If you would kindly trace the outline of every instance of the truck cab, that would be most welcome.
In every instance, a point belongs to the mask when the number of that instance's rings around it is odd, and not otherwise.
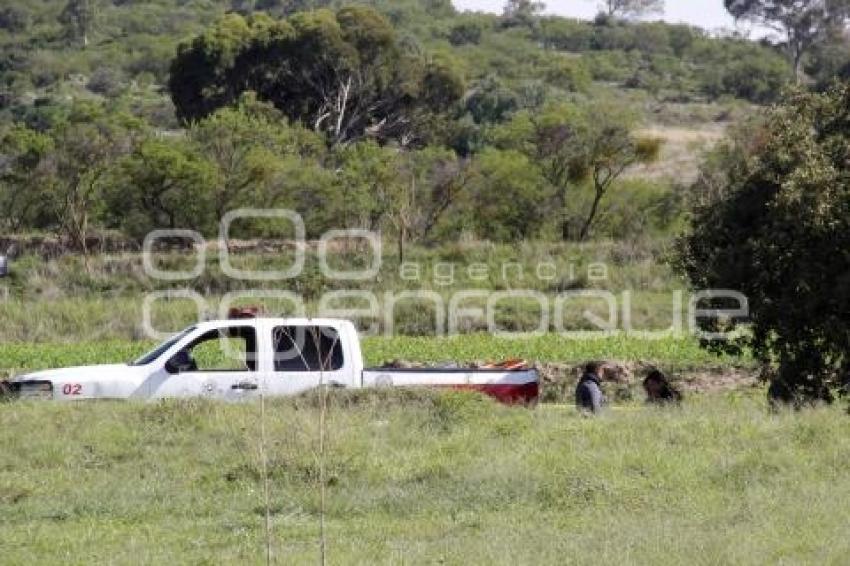
[[[71,400],[91,398],[129,398],[204,397],[236,401],[257,396],[261,391],[269,395],[294,395],[326,384],[347,387],[360,386],[363,366],[359,340],[354,326],[350,321],[323,319],[283,319],[255,318],[204,322],[191,326],[129,364],[81,367],[41,371],[12,380],[9,385],[17,396]]]

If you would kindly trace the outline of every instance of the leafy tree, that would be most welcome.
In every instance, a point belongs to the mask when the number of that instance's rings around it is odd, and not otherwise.
[[[653,138],[635,138],[627,125],[607,118],[607,116],[596,115],[598,129],[594,129],[590,135],[588,153],[584,161],[592,183],[594,195],[590,209],[579,233],[579,239],[583,241],[587,239],[599,211],[600,204],[614,184],[630,167],[640,163],[648,163],[657,159],[661,144],[660,140]]]
[[[541,230],[540,218],[546,214],[547,183],[533,162],[524,154],[515,150],[497,150],[489,147],[483,151],[475,162],[475,173],[470,182],[471,209],[476,212],[471,217],[463,216],[462,221],[466,228],[473,228],[479,237],[495,241],[515,241],[535,237]]]
[[[249,15],[256,11],[261,11],[280,16],[287,16],[298,12],[314,10],[329,7],[333,4],[333,0],[231,0],[231,9],[236,12],[245,15]]]
[[[803,58],[812,48],[823,42],[836,27],[843,26],[850,14],[850,4],[845,0],[724,0],[725,7],[735,18],[759,23],[782,33],[797,80],[801,80]]]
[[[821,90],[827,90],[836,79],[845,81],[850,80],[850,42],[846,36],[844,30],[836,29],[824,42],[816,46],[812,51],[805,67],[805,71],[815,82],[817,88]]]
[[[335,153],[334,158],[337,172],[337,189],[340,194],[342,208],[338,215],[338,223],[345,227],[364,227],[372,231],[380,231],[392,206],[394,198],[399,192],[399,185],[403,182],[399,168],[398,151],[394,149],[380,146],[371,139],[339,148]]]
[[[325,10],[296,14],[287,20],[275,21],[259,16],[247,21],[236,15],[230,15],[190,43],[182,45],[173,64],[169,84],[178,115],[186,122],[204,117],[215,109],[232,103],[245,91],[255,91],[261,100],[269,101],[289,118],[326,135],[331,146],[369,137],[382,141],[395,140],[406,146],[418,140],[420,123],[430,114],[443,112],[463,95],[463,81],[446,60],[404,52],[391,25],[376,11],[363,7],[346,7],[335,13]]]
[[[594,28],[585,22],[573,20],[561,17],[547,17],[542,19],[539,33],[539,37],[545,48],[577,52],[590,50],[593,42]]]
[[[680,241],[680,264],[695,286],[702,289],[735,289],[749,298],[749,331],[725,342],[712,343],[714,348],[736,351],[748,346],[772,378],[771,395],[789,401],[832,400],[835,391],[850,385],[850,339],[848,277],[850,270],[850,182],[848,167],[850,152],[850,87],[843,85],[823,94],[798,93],[766,115],[764,126],[748,125],[715,153],[696,203],[691,231]],[[737,305],[716,304],[719,308]]]
[[[406,245],[408,241],[419,241],[427,239],[449,210],[464,197],[470,183],[471,175],[469,162],[460,160],[453,151],[440,148],[430,147],[417,151],[409,152],[399,156],[400,183],[393,185],[396,189],[388,215],[397,235],[398,251],[400,261],[404,261]]]
[[[488,75],[473,88],[466,99],[466,110],[477,124],[493,124],[502,122],[509,118],[511,114],[519,109],[520,102],[517,94],[505,86],[497,75]]]
[[[52,216],[45,206],[45,196],[42,176],[45,172],[42,164],[45,156],[53,150],[53,141],[48,135],[34,131],[22,125],[16,125],[4,136],[0,145],[0,225],[13,232],[18,232],[25,228],[43,228],[51,224]]]
[[[789,82],[789,67],[784,58],[767,49],[755,50],[746,42],[729,42],[722,53],[706,56],[707,61],[711,56],[717,62],[703,73],[699,86],[702,91],[713,99],[730,95],[760,104],[775,102]]]
[[[162,228],[190,228],[209,233],[218,225],[211,209],[211,194],[218,181],[215,166],[202,158],[183,140],[163,140],[152,138],[141,142],[131,154],[121,160],[111,173],[112,177],[104,191],[107,223],[113,227],[120,228],[128,235],[141,239],[152,230]]]
[[[88,47],[90,38],[100,7],[97,0],[69,0],[60,15],[59,20],[65,27],[68,37],[81,42],[83,47]]]
[[[664,11],[665,4],[664,0],[605,0],[603,4],[603,8],[606,15],[610,17],[637,17],[652,13],[660,13]]]
[[[239,108],[225,108],[190,126],[187,135],[198,154],[215,166],[217,174],[210,192],[211,209],[218,222],[231,209],[254,204],[266,204],[270,200],[274,200],[287,164],[286,156],[306,157],[318,153],[320,149],[320,141],[300,128],[289,128],[272,108],[271,115],[258,113],[259,109],[244,105]]]
[[[237,100],[243,85],[233,83],[232,75],[237,56],[251,43],[255,31],[243,17],[233,14],[229,14],[189,42],[180,44],[176,58],[172,61],[168,85],[178,118],[188,122],[207,116],[220,107],[231,104]],[[251,21],[254,27],[268,27],[270,23],[268,19],[259,17]]]
[[[142,127],[138,120],[122,114],[108,115],[96,106],[79,104],[75,107],[67,120],[56,125],[47,132],[52,142],[49,149],[39,156],[37,181],[43,205],[55,223],[54,227],[71,247],[80,251],[86,256],[89,252],[88,239],[94,224],[99,220],[103,205],[103,192],[110,169],[120,158],[132,150],[136,137],[141,134]]]
[[[448,37],[450,43],[455,46],[460,46],[470,44],[479,44],[481,40],[486,27],[485,22],[477,19],[469,19],[456,24],[450,29]]]
[[[634,125],[632,117],[606,104],[598,102],[588,106],[554,105],[539,113],[521,112],[512,123],[496,131],[493,142],[499,146],[519,149],[533,161],[549,184],[552,209],[559,211],[559,230],[563,239],[587,240],[603,201],[614,185],[631,166],[656,160],[660,149],[660,140],[636,136],[633,131]],[[577,219],[573,207],[576,195],[583,185],[589,185],[592,193],[588,209],[581,212]]]
[[[516,27],[520,26],[531,27],[535,27],[538,22],[541,15],[546,9],[546,3],[542,1],[532,0],[508,0],[503,10],[502,25],[506,27]]]
[[[31,13],[26,6],[7,5],[0,8],[0,29],[14,33],[26,31],[30,27],[31,21]]]

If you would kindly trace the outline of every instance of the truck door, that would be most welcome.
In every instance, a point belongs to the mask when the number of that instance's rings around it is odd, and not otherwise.
[[[257,329],[249,325],[233,325],[208,331],[193,340],[173,356],[166,364],[168,375],[153,392],[153,397],[192,397],[199,396],[233,401],[251,398],[259,394],[261,383],[258,367]]]
[[[338,330],[329,326],[290,325],[271,328],[273,352],[273,370],[267,380],[268,393],[274,395],[294,395],[324,385],[345,387],[349,385],[350,378]]]

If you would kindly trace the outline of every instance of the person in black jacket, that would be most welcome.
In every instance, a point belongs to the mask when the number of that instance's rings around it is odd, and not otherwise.
[[[576,407],[581,411],[596,414],[600,412],[605,402],[601,386],[601,376],[603,368],[603,364],[596,362],[590,362],[585,366],[583,374],[578,383],[575,394]]]
[[[682,394],[670,384],[667,378],[661,371],[654,369],[648,374],[643,383],[644,388],[647,395],[647,403],[663,405],[666,404],[679,404],[682,399]]]

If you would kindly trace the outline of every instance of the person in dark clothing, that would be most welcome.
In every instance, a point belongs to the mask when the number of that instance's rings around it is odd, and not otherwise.
[[[670,384],[666,376],[660,371],[656,369],[651,371],[644,380],[643,384],[647,397],[647,403],[663,405],[666,404],[677,404],[681,402],[682,398],[682,394]]]
[[[601,376],[603,365],[598,362],[590,362],[585,366],[583,374],[578,383],[575,394],[576,407],[580,410],[595,414],[600,412],[605,402],[601,386]]]

